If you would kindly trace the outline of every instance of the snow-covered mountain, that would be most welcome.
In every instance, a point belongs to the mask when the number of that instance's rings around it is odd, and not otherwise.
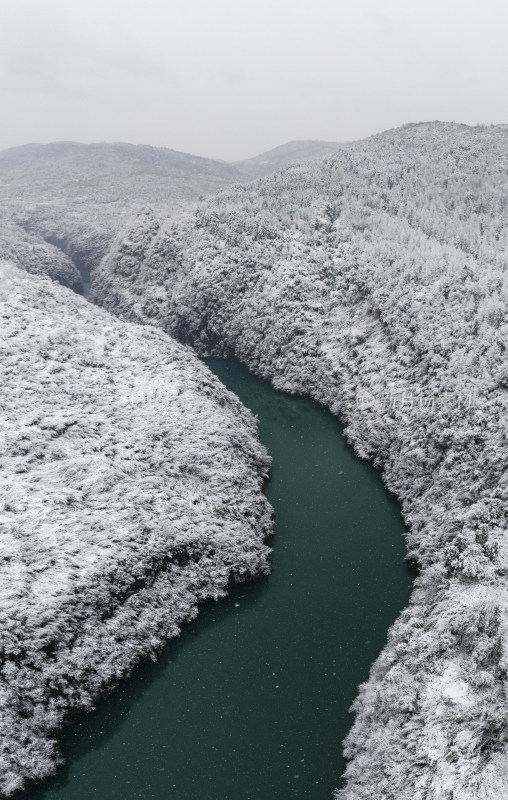
[[[226,162],[203,158],[164,148],[119,143],[91,144],[61,142],[44,145],[27,145],[0,151],[0,229],[5,229],[0,239],[0,258],[11,258],[13,249],[18,246],[25,248],[35,241],[39,250],[46,244],[61,250],[80,272],[87,284],[90,273],[104,255],[112,240],[129,216],[147,204],[156,208],[167,207],[211,194],[236,182],[248,179],[242,172]],[[70,282],[60,270],[57,277],[65,285],[75,287],[74,278]],[[63,255],[52,251],[57,259]],[[12,234],[12,239],[7,240],[6,233]],[[57,266],[52,266],[53,275]]]
[[[409,529],[408,556],[420,569],[410,604],[397,621],[355,704],[356,720],[345,746],[350,761],[339,800],[481,800],[508,796],[507,704],[508,644],[508,373],[506,344],[508,336],[507,215],[508,127],[471,127],[441,122],[408,126],[340,147],[334,155],[310,164],[297,166],[200,203],[193,212],[165,217],[145,211],[126,235],[119,238],[93,279],[92,299],[125,319],[158,326],[204,353],[233,355],[281,390],[313,396],[340,417],[357,452],[380,467],[386,486],[400,498]]]
[[[295,162],[318,157],[334,150],[338,146],[332,142],[291,142],[255,158],[234,164],[199,157],[165,148],[119,143],[82,144],[71,142],[58,142],[46,145],[32,144],[0,151],[0,258],[26,264],[29,250],[37,253],[32,260],[34,272],[43,270],[62,284],[81,291],[88,289],[90,276],[125,223],[143,207],[150,206],[160,213],[195,200],[200,196],[209,196],[236,183],[245,183]]]
[[[264,540],[271,532],[271,511],[261,489],[269,467],[268,455],[258,441],[256,420],[189,350],[158,330],[124,323],[54,282],[0,263],[0,379],[2,388],[1,457],[0,666],[0,791],[6,794],[53,771],[57,758],[56,736],[65,719],[75,710],[91,708],[97,698],[128,673],[141,657],[152,656],[194,615],[200,600],[222,596],[231,583],[267,573],[269,550]]]
[[[131,202],[132,198],[147,203],[196,198],[201,194],[210,194],[241,179],[242,175],[234,166],[223,161],[204,158],[166,148],[122,143],[83,144],[72,142],[57,142],[46,145],[31,144],[0,151],[1,199],[5,200],[22,199],[27,203],[44,199],[51,201],[113,203],[118,201]]]
[[[256,178],[265,176],[296,163],[316,160],[334,152],[340,147],[339,143],[316,140],[297,140],[282,145],[249,159],[233,162],[233,164],[239,171],[252,178]]]

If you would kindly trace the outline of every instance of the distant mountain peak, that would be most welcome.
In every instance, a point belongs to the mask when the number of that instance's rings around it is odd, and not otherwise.
[[[340,147],[340,143],[316,140],[293,140],[249,159],[233,162],[233,166],[243,173],[252,178],[261,177],[296,163],[315,160],[326,156],[334,152]]]

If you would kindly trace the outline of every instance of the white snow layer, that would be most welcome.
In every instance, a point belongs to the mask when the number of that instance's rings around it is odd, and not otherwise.
[[[200,204],[192,215],[161,219],[147,211],[117,243],[94,276],[93,299],[126,319],[158,325],[202,352],[234,355],[281,390],[310,395],[340,416],[356,452],[381,467],[385,484],[400,498],[408,528],[408,557],[421,567],[409,607],[400,616],[355,703],[356,720],[344,746],[350,761],[339,800],[488,800],[508,797],[507,705],[508,637],[507,572],[508,427],[507,126],[477,127],[432,123],[398,129],[342,148],[335,155],[314,164],[290,168],[247,187],[242,186]]]
[[[269,468],[269,458],[257,439],[256,421],[187,348],[173,341],[159,330],[124,323],[46,278],[32,276],[4,262],[0,266],[0,370],[2,418],[0,430],[1,501],[0,628],[0,790],[7,794],[53,771],[58,755],[55,737],[64,720],[75,710],[92,707],[94,700],[128,672],[141,657],[154,654],[195,614],[198,601],[222,596],[230,583],[267,573],[269,548],[263,542],[271,530],[271,512],[260,490]]]

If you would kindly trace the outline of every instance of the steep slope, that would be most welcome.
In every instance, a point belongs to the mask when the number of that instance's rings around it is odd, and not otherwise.
[[[3,218],[0,222],[0,258],[11,260],[30,271],[45,271],[51,277],[79,292],[87,292],[91,274],[126,221],[144,207],[149,206],[160,212],[212,194],[235,183],[244,183],[298,161],[314,159],[336,149],[335,143],[305,141],[289,143],[257,157],[235,164],[195,156],[164,148],[118,143],[82,144],[70,142],[59,142],[46,145],[32,144],[0,151],[0,200]],[[36,247],[38,259],[26,258],[32,246]],[[65,258],[66,269],[61,269]]]
[[[42,238],[25,230],[10,219],[0,217],[0,261],[5,260],[32,274],[45,275],[77,292],[82,292],[83,288],[81,275],[72,260],[60,249],[47,242]]]
[[[38,246],[43,247],[43,240],[63,250],[83,274],[87,284],[90,272],[99,262],[115,235],[132,213],[147,204],[157,207],[167,207],[211,193],[246,178],[235,167],[225,162],[202,158],[164,148],[118,143],[89,145],[67,142],[45,145],[28,145],[0,151],[0,201],[4,215],[39,237]],[[0,252],[0,257],[9,254]]]
[[[2,389],[2,422],[0,428],[2,484],[0,519],[2,538],[0,625],[0,790],[6,794],[54,770],[58,756],[56,737],[64,721],[77,710],[91,708],[96,698],[112,687],[142,657],[153,655],[193,616],[200,601],[221,596],[231,583],[267,573],[269,551],[263,540],[271,531],[270,509],[261,491],[270,460],[257,439],[255,420],[190,351],[156,330],[123,323],[48,279],[31,276],[6,263],[0,265],[0,373]]]
[[[297,140],[279,146],[252,158],[233,162],[233,166],[243,173],[251,178],[263,177],[295,163],[316,160],[334,152],[340,147],[339,143],[314,140]]]
[[[506,535],[508,500],[508,377],[505,348],[508,334],[507,231],[508,128],[429,123],[409,126],[342,147],[334,156],[307,166],[299,166],[200,204],[194,213],[165,220],[147,212],[116,245],[95,276],[92,298],[126,319],[158,325],[202,352],[233,355],[282,390],[310,395],[339,415],[357,452],[380,467],[387,487],[400,498],[409,530],[408,557],[421,567],[410,605],[389,633],[388,643],[355,701],[356,721],[345,745],[350,762],[340,800],[485,800],[508,795],[508,777],[506,677],[508,673],[508,552]]]

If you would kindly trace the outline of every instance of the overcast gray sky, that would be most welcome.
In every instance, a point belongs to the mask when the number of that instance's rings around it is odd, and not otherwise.
[[[230,160],[254,155],[291,139],[322,139],[341,141],[361,137],[411,121],[439,119],[470,123],[508,122],[507,58],[508,3],[504,0],[238,0],[86,0],[0,0],[0,87],[2,102],[0,149],[29,142],[61,140],[92,141],[125,141],[165,146],[197,154]]]

